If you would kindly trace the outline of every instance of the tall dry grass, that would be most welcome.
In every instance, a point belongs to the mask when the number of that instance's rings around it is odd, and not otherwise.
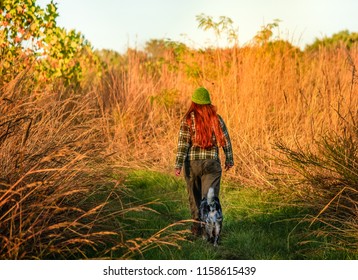
[[[344,252],[351,252],[356,255],[358,251],[358,225],[357,221],[358,195],[358,127],[356,121],[358,115],[351,115],[344,120],[341,133],[330,132],[322,137],[309,148],[303,148],[299,146],[294,148],[289,148],[283,143],[277,143],[276,146],[280,154],[277,162],[288,172],[274,175],[275,183],[284,197],[288,194],[295,195],[295,202],[311,209],[311,214],[306,216],[302,221],[307,223],[312,229],[304,233],[306,239],[311,241],[313,236],[323,237],[330,241],[316,249],[320,250],[330,248]]]
[[[177,246],[176,240],[185,232],[162,232],[158,237],[129,239],[125,232],[127,225],[125,214],[131,211],[152,211],[150,203],[145,204],[125,202],[130,192],[123,184],[124,176],[121,170],[117,168],[110,154],[108,138],[108,120],[103,114],[103,109],[94,86],[82,91],[65,88],[60,84],[34,85],[30,71],[15,77],[12,81],[1,88],[0,101],[0,259],[68,259],[91,258],[109,258],[116,253],[116,258],[129,257],[134,254],[154,246]]]
[[[127,205],[123,199],[128,193],[120,178],[112,177],[114,167],[144,167],[172,172],[175,156],[179,124],[189,105],[192,91],[200,85],[207,87],[212,94],[212,99],[226,122],[232,139],[236,165],[228,176],[250,185],[263,185],[268,183],[266,172],[284,172],[281,166],[270,160],[276,152],[273,144],[279,139],[288,149],[297,146],[315,148],[312,144],[328,131],[341,135],[342,122],[350,115],[356,117],[358,105],[357,76],[358,48],[354,47],[348,50],[342,47],[331,50],[321,49],[314,53],[302,53],[290,47],[266,48],[252,47],[199,51],[187,50],[179,55],[169,50],[161,58],[149,57],[144,53],[130,49],[121,63],[109,65],[99,84],[89,80],[87,89],[78,91],[60,84],[34,85],[29,71],[19,75],[1,89],[0,98],[0,180],[0,220],[1,258],[11,259],[42,258],[84,258],[98,256],[122,255],[127,257],[162,243],[176,246],[177,233],[155,235],[149,239],[139,237],[128,241],[125,235],[125,212],[150,210],[150,205]]]
[[[189,105],[192,92],[199,85],[207,87],[211,93],[213,101],[228,126],[232,141],[236,166],[227,176],[249,186],[270,187],[281,193],[286,200],[300,200],[299,204],[312,209],[313,216],[302,220],[314,224],[320,224],[318,230],[308,231],[316,236],[333,237],[333,245],[338,240],[336,249],[356,251],[357,245],[357,193],[356,176],[347,181],[345,172],[356,174],[356,154],[349,158],[347,168],[347,151],[356,145],[356,134],[352,133],[351,142],[345,141],[347,120],[357,124],[358,110],[358,90],[357,85],[358,45],[349,50],[342,46],[332,49],[322,48],[314,52],[302,52],[287,44],[260,46],[249,46],[244,48],[220,49],[201,51],[187,51],[179,58],[169,50],[159,59],[148,58],[144,53],[132,51],[127,53],[128,63],[115,65],[108,71],[99,90],[107,109],[106,113],[112,120],[111,140],[112,148],[119,152],[119,162],[125,166],[144,167],[172,172],[175,156],[179,123]],[[316,166],[303,167],[306,177],[296,171],[296,162],[290,160],[286,165],[273,159],[282,155],[282,148],[287,157],[298,149],[304,157],[316,152],[320,157]],[[333,136],[337,139],[322,145],[322,140]],[[284,143],[278,151],[276,143]],[[274,180],[267,174],[275,174]],[[335,148],[337,159],[333,158]]]
[[[152,61],[142,53],[133,51],[127,53],[128,62],[122,65],[113,66],[107,73],[99,90],[113,122],[112,139],[114,149],[120,152],[121,161],[126,165],[139,166],[148,166],[162,170],[171,171],[175,157],[177,136],[180,120],[188,107],[193,90],[200,85],[207,87],[211,93],[213,102],[226,122],[231,136],[235,155],[236,166],[229,176],[243,181],[264,179],[262,175],[264,171],[274,167],[265,157],[274,153],[273,144],[278,139],[291,146],[296,144],[309,145],[328,130],[338,131],[341,124],[341,118],[358,107],[358,95],[356,83],[356,67],[358,60],[357,47],[348,50],[342,47],[331,50],[322,49],[316,52],[302,53],[288,45],[277,47],[257,47],[235,48],[226,50],[186,51],[178,60],[172,52],[168,51],[160,59]]]
[[[110,239],[119,235],[121,231],[100,229],[104,225],[96,222],[96,218],[104,207],[105,202],[95,205],[84,202],[91,193],[106,182],[104,178],[109,167],[104,160],[106,143],[101,139],[101,128],[97,124],[98,120],[92,104],[91,96],[64,98],[66,94],[65,89],[54,90],[49,87],[43,90],[33,91],[31,76],[27,74],[21,74],[1,89],[0,126],[1,167],[0,198],[1,215],[0,220],[1,258],[8,259],[86,257],[85,249],[98,247],[98,241],[106,236]]]

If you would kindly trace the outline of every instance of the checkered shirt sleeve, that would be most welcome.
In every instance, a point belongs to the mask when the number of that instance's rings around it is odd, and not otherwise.
[[[186,120],[182,120],[181,123],[178,140],[177,153],[176,159],[175,168],[180,169],[182,168],[185,159],[188,153],[191,143],[191,138],[189,125],[184,121]]]
[[[232,166],[234,165],[233,152],[230,137],[226,126],[222,118],[218,114],[220,124],[225,138],[226,142],[225,146],[223,146],[223,150],[226,158],[225,163],[225,165],[229,165]]]

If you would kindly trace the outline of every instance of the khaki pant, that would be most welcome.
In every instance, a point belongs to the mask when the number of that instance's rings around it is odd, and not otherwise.
[[[203,160],[194,160],[185,162],[184,166],[185,172],[185,179],[187,184],[187,188],[189,196],[189,203],[192,219],[199,220],[199,209],[202,198],[206,197],[207,194],[210,187],[213,187],[215,196],[219,196],[220,184],[221,176],[222,172],[221,165],[219,161],[214,159],[207,159]]]

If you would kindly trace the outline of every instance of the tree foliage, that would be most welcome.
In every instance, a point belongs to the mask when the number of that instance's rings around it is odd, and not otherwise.
[[[273,30],[279,26],[280,21],[279,19],[275,19],[272,23],[269,23],[261,27],[261,30],[258,32],[257,33],[253,39],[255,44],[261,45],[265,45],[271,40],[274,33],[273,34]]]
[[[325,36],[325,37],[321,39],[317,38],[316,39],[312,44],[306,46],[305,50],[310,51],[318,50],[320,47],[333,48],[342,45],[346,46],[349,49],[355,44],[358,42],[358,33],[354,32],[351,32],[347,30],[344,30],[334,34],[330,37]]]
[[[234,28],[233,23],[234,23],[232,19],[228,17],[224,16],[220,16],[218,20],[219,21],[214,21],[213,17],[209,16],[206,15],[202,13],[202,14],[196,16],[196,18],[198,22],[198,27],[204,30],[205,31],[209,30],[213,30],[215,35],[218,40],[222,37],[222,34],[225,34],[228,42],[234,44],[238,44],[238,33],[236,29]]]
[[[58,15],[56,4],[52,1],[44,8],[37,5],[35,0],[3,0],[0,6],[0,50],[1,76],[0,83],[5,83],[11,80],[19,73],[26,69],[34,69],[34,78],[38,81],[47,81],[61,78],[68,85],[71,83],[78,84],[81,82],[85,66],[89,64],[96,64],[96,60],[92,52],[92,48],[89,42],[84,38],[82,34],[74,30],[68,31],[56,25],[56,19]]]

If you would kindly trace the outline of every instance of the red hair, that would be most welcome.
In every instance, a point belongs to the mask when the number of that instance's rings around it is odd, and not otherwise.
[[[210,104],[204,105],[200,105],[193,102],[185,116],[187,124],[188,124],[192,132],[193,124],[192,113],[194,113],[195,127],[195,137],[193,140],[193,145],[206,149],[210,148],[216,145],[225,146],[226,142],[219,120],[219,118],[216,112],[216,107]],[[215,135],[215,138],[212,136]]]

